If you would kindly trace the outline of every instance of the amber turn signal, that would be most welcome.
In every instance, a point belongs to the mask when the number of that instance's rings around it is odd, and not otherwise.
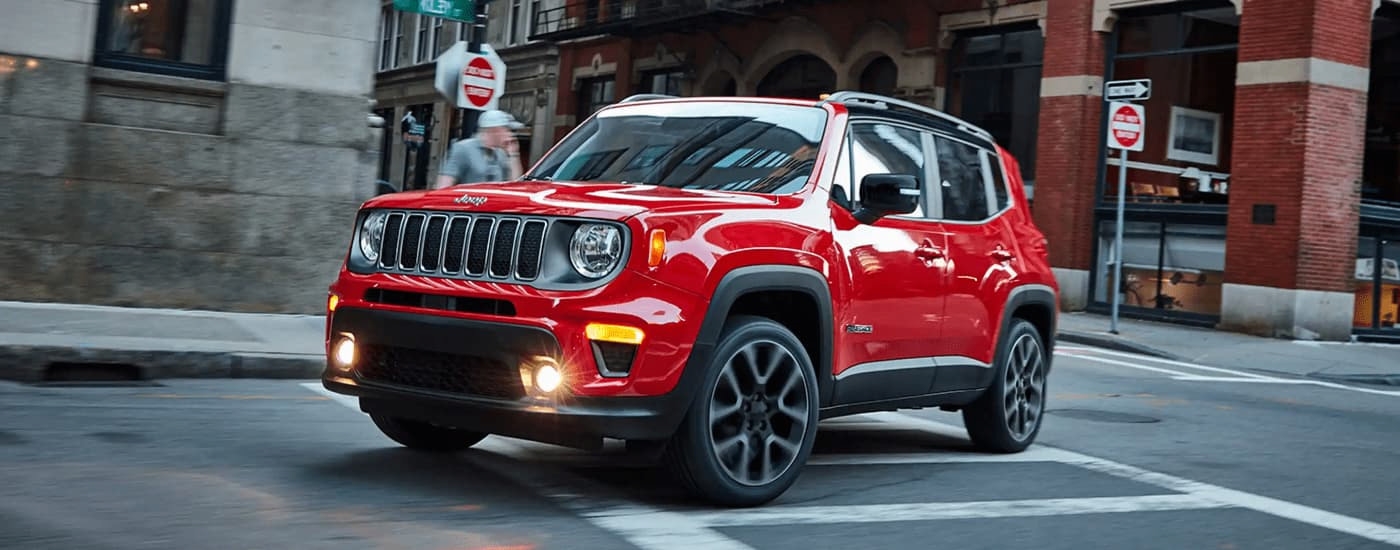
[[[666,240],[665,231],[661,229],[653,229],[650,234],[650,241],[648,263],[649,267],[656,267],[660,265],[665,256]]]
[[[644,338],[644,332],[640,329],[632,327],[599,323],[591,323],[586,326],[585,332],[588,339],[598,341],[637,345],[641,344]]]

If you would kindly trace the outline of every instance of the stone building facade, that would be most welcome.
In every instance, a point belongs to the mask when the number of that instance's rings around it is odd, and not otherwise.
[[[375,113],[386,120],[386,131],[381,140],[377,178],[398,190],[423,188],[436,178],[444,155],[451,143],[460,138],[460,120],[464,111],[435,91],[436,58],[459,41],[469,41],[469,24],[395,10],[391,2],[381,2],[375,83]],[[526,126],[518,133],[523,161],[527,167],[551,146],[557,48],[551,43],[528,38],[533,15],[563,4],[560,0],[495,0],[486,5],[488,19],[485,43],[490,45],[507,65],[505,91],[498,105]]]
[[[858,89],[901,97],[943,109],[987,128],[1019,158],[1037,221],[1047,234],[1066,310],[1106,311],[1118,292],[1126,315],[1299,339],[1400,338],[1400,105],[1400,2],[1391,0],[830,0],[572,0],[537,17],[532,36],[560,44],[555,139],[601,107],[636,93],[692,95],[776,95],[813,98],[833,90]],[[1143,78],[1154,81],[1147,108],[1146,151],[1130,154],[1126,169],[1123,282],[1112,281],[1119,159],[1106,149],[1105,81]]]
[[[0,299],[261,312],[319,312],[344,254],[356,206],[373,194],[374,134],[368,123],[377,9],[373,3],[328,1],[288,3],[271,0],[80,0],[25,2],[6,0],[0,32],[0,229]]]

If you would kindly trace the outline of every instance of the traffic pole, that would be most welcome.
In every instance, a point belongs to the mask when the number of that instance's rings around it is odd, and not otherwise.
[[[473,27],[471,31],[467,49],[469,53],[478,54],[482,53],[481,48],[484,39],[487,26],[486,0],[479,0],[474,3]],[[476,127],[481,111],[474,109],[463,109],[461,129],[461,139],[468,139],[475,133]]]
[[[1121,152],[1117,192],[1114,265],[1114,281],[1112,310],[1110,334],[1118,334],[1118,321],[1122,290],[1126,287],[1122,281],[1123,247],[1126,174],[1128,166],[1128,151],[1125,147]]]

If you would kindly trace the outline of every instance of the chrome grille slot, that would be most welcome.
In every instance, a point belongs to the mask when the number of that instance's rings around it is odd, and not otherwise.
[[[482,217],[477,219],[473,226],[471,238],[468,249],[467,264],[467,274],[475,276],[484,275],[494,221],[489,218]]]
[[[379,268],[384,271],[404,274],[435,275],[463,279],[521,282],[535,281],[544,274],[545,245],[552,221],[548,218],[528,216],[416,211],[391,211],[387,219]]]
[[[519,241],[516,276],[523,280],[532,280],[539,276],[542,259],[543,246],[547,225],[544,221],[536,220],[526,222]]]
[[[449,274],[458,274],[462,271],[465,254],[465,248],[467,232],[470,227],[471,219],[465,216],[453,217],[452,222],[448,229],[443,264],[443,272]]]
[[[516,242],[517,232],[520,222],[515,219],[507,219],[501,221],[494,236],[491,257],[491,276],[501,278],[508,277],[511,273],[511,268],[514,261],[514,252],[517,247]]]
[[[422,255],[421,270],[433,272],[439,268],[442,253],[443,235],[448,217],[444,216],[432,216],[428,222],[424,238],[424,246]]]
[[[387,268],[393,268],[397,263],[399,255],[401,231],[404,220],[404,215],[399,213],[393,213],[387,218],[383,243],[383,248],[380,255],[380,266]]]
[[[419,214],[413,214],[408,217],[403,234],[399,262],[400,268],[411,270],[418,268],[423,235],[422,229],[426,216]]]

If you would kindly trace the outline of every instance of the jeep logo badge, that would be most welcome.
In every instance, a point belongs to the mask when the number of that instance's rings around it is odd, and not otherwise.
[[[456,203],[461,204],[469,204],[473,206],[479,206],[483,204],[487,201],[486,197],[473,196],[464,194],[453,201]]]

